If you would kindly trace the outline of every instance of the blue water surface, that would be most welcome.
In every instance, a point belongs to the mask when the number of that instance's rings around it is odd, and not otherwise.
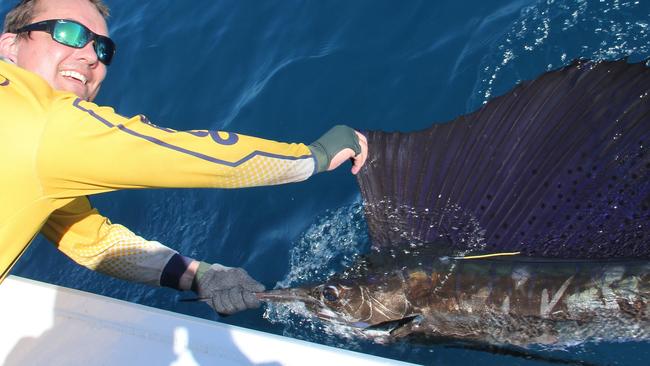
[[[345,123],[360,129],[417,130],[477,109],[490,97],[504,93],[519,82],[569,63],[574,58],[614,59],[626,56],[635,61],[650,57],[650,2],[646,0],[478,0],[456,1],[332,0],[197,0],[192,2],[163,0],[105,0],[112,9],[109,29],[119,48],[97,103],[112,106],[123,115],[144,114],[157,125],[178,129],[219,129],[285,141],[311,142],[335,123]],[[92,203],[114,222],[121,223],[148,239],[159,241],[197,259],[242,267],[271,289],[279,282],[289,283],[314,279],[335,271],[368,243],[355,180],[346,168],[296,184],[240,190],[149,190],[116,192],[93,197]],[[409,344],[380,345],[362,341],[354,342],[321,333],[296,320],[276,319],[262,308],[220,319],[203,304],[177,302],[183,295],[168,289],[156,289],[112,279],[77,266],[39,236],[15,267],[14,274],[160,308],[279,334],[283,334],[415,363],[446,365],[484,364],[489,365],[545,364],[541,362],[468,350]],[[650,344],[644,342],[588,344],[547,353],[602,364],[645,364],[650,357]],[[0,13],[2,17],[16,1],[1,0]],[[328,248],[317,255],[305,252],[315,247]],[[322,269],[310,262],[310,257],[322,260]],[[120,164],[116,161],[100,161],[96,164]]]

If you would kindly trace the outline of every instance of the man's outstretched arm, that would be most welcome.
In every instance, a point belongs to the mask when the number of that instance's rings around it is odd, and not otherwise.
[[[264,286],[253,279],[242,268],[233,268],[198,261],[184,256],[156,241],[149,241],[135,234],[121,225],[112,223],[91,206],[87,198],[80,197],[61,209],[54,212],[42,229],[42,233],[62,251],[77,263],[88,268],[110,276],[133,282],[143,283],[153,286],[164,286],[183,291],[192,290],[219,314],[230,314],[260,305],[253,292],[264,291]]]

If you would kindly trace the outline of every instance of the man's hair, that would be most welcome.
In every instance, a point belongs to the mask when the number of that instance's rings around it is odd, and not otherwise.
[[[3,33],[9,32],[10,33],[16,33],[17,30],[31,23],[37,14],[36,9],[38,4],[38,0],[22,0],[6,15],[4,23]],[[102,16],[106,19],[110,13],[108,6],[106,6],[102,0],[87,0],[94,5]]]

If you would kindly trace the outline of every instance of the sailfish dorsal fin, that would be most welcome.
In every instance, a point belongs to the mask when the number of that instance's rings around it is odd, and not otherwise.
[[[376,248],[414,240],[424,243],[446,242],[455,250],[473,250],[485,252],[519,251],[528,256],[575,258],[650,257],[650,155],[647,151],[650,143],[650,69],[643,62],[578,60],[567,66],[522,83],[506,94],[491,100],[478,110],[445,123],[435,124],[425,130],[409,133],[372,131],[367,133],[370,149],[368,162],[358,177],[371,238]]]

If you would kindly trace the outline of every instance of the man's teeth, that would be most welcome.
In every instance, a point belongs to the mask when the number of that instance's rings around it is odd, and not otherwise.
[[[60,73],[62,76],[71,77],[76,79],[80,81],[85,85],[87,82],[87,78],[83,75],[77,72],[73,71],[61,71]]]

